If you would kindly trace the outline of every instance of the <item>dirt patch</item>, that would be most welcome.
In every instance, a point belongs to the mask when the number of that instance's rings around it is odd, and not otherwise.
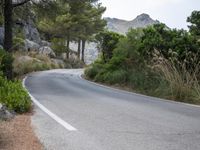
[[[43,147],[35,135],[33,130],[31,126],[31,115],[30,113],[28,114],[18,115],[13,119],[9,121],[0,121],[0,150],[42,150],[43,148]]]

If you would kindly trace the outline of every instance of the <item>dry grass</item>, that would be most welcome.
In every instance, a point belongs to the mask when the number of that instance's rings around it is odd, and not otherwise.
[[[57,64],[48,57],[49,56],[39,54],[35,52],[18,52],[14,53],[14,61],[13,65],[14,69],[14,73],[18,76],[21,76],[27,73],[33,72],[35,71],[39,71],[53,69],[57,69],[62,67],[63,68],[65,66],[59,66],[61,65]],[[27,59],[25,58],[24,60],[25,55],[26,56],[30,57]]]
[[[23,115],[19,115],[17,116],[13,119],[9,121],[0,121],[0,150],[41,150],[44,148],[34,134],[33,130],[31,126],[31,114],[25,114]]]
[[[161,56],[159,56],[154,67],[159,70],[164,78],[169,84],[171,96],[171,98],[180,101],[192,103],[196,103],[199,104],[200,102],[200,87],[199,82],[197,78],[199,75],[199,71],[200,65],[198,62],[194,68],[188,68],[187,64],[184,62],[180,63],[180,62],[176,60],[177,61],[166,59]]]

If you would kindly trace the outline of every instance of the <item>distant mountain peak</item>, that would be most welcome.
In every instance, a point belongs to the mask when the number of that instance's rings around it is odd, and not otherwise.
[[[137,16],[134,20],[141,20],[139,21],[150,20],[148,19],[152,20],[148,14],[143,13],[143,14]]]
[[[105,18],[105,19],[107,22],[107,29],[111,31],[117,32],[123,34],[124,34],[131,28],[143,28],[148,26],[151,25],[158,23],[160,22],[156,20],[154,20],[148,15],[149,14],[143,13],[139,15],[136,18],[131,21],[121,20],[123,19],[111,18]]]

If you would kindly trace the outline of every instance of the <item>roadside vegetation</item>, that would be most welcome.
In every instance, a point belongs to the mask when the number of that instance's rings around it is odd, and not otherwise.
[[[132,29],[124,36],[108,31],[103,32],[97,35],[96,38],[99,42],[99,46],[102,53],[97,61],[95,62],[85,70],[86,77],[94,81],[113,85],[117,85],[127,87],[139,93],[179,101],[191,103],[200,104],[200,12],[195,10],[187,20],[191,24],[188,31],[168,28],[165,24],[156,24],[143,29]]]
[[[13,60],[12,56],[10,56],[10,54],[5,52],[4,50],[0,49],[0,103],[4,104],[10,111],[13,111],[19,113],[23,113],[29,111],[31,107],[31,102],[27,92],[26,91],[23,87],[21,81],[17,80],[12,80],[14,81],[8,80],[7,80],[5,76],[6,72],[6,68],[13,67],[9,64],[14,61]]]

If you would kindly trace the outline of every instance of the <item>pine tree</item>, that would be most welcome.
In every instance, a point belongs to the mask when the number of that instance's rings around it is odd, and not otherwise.
[[[5,30],[4,37],[4,48],[7,52],[11,53],[12,52],[13,40],[13,35],[12,31],[13,25],[13,10],[16,6],[17,7],[21,6],[30,1],[31,0],[26,0],[18,1],[14,3],[13,2],[12,0],[6,0],[2,1],[3,5],[0,5],[4,7],[2,8],[4,12],[4,26]],[[6,75],[8,79],[12,79],[13,74],[12,67],[8,68],[7,67],[6,74]]]

